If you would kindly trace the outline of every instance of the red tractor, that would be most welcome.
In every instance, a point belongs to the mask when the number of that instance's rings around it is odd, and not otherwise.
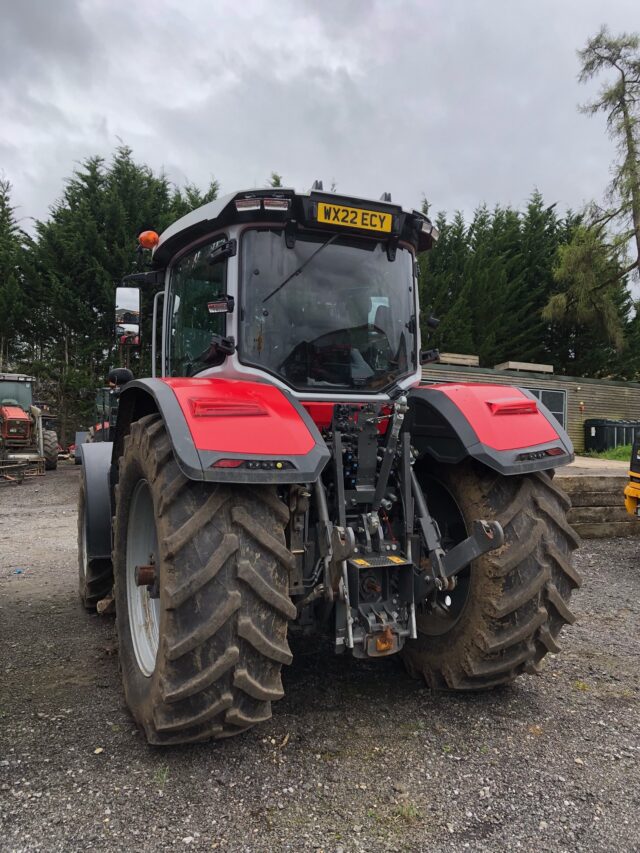
[[[42,473],[46,470],[56,470],[58,460],[58,443],[56,431],[51,428],[54,417],[33,402],[33,386],[35,381],[32,377],[22,374],[12,374],[0,373],[0,467],[10,475],[13,468],[27,469],[27,473]]]
[[[124,691],[130,710],[152,744],[169,744],[233,736],[270,717],[272,702],[282,697],[281,668],[292,661],[287,632],[328,634],[336,652],[371,659],[401,653],[409,671],[437,689],[478,690],[506,683],[524,673],[538,673],[547,652],[557,652],[560,629],[573,619],[568,600],[580,581],[570,559],[578,540],[566,519],[569,500],[553,481],[553,469],[574,459],[571,441],[547,409],[527,391],[498,385],[422,383],[416,255],[432,246],[437,235],[428,217],[393,204],[388,195],[374,202],[326,193],[317,184],[309,194],[280,189],[234,193],[191,212],[158,236],[145,231],[140,243],[152,249],[153,272],[130,275],[127,281],[161,286],[154,298],[153,376],[124,385],[110,442],[84,445],[79,518],[80,596],[89,609],[114,589]]]

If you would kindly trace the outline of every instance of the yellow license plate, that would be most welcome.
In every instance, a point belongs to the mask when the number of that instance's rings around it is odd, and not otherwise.
[[[390,233],[392,229],[392,213],[368,210],[320,202],[317,205],[317,216],[318,222],[334,225]]]

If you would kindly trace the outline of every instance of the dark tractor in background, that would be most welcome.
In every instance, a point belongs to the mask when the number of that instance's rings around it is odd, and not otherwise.
[[[372,659],[401,653],[409,672],[436,688],[475,690],[501,685],[525,673],[539,673],[546,653],[557,652],[560,629],[573,619],[568,600],[581,581],[570,560],[578,539],[565,519],[570,502],[552,480],[553,469],[573,460],[572,443],[550,413],[525,390],[480,384],[423,384],[416,255],[432,246],[438,235],[425,215],[393,204],[387,194],[377,202],[329,194],[316,184],[308,195],[284,189],[233,193],[193,211],[162,233],[143,232],[140,244],[153,249],[151,272],[130,275],[117,300],[136,315],[136,281],[154,289],[153,376],[130,381],[122,390],[110,441],[85,445],[79,519],[80,594],[89,609],[114,589],[121,667],[127,704],[151,743],[168,744],[232,736],[271,716],[271,703],[283,696],[281,669],[293,660],[287,637],[297,631],[328,635],[336,652]],[[128,340],[139,341],[139,329],[130,323]]]
[[[123,386],[134,377],[132,373],[128,368],[114,368],[109,373],[107,379],[108,385],[97,390],[95,398],[93,419],[93,423],[88,430],[76,432],[75,440],[74,457],[75,464],[82,464],[82,453],[83,445],[87,443],[111,441],[111,432],[115,427],[117,419],[118,399]]]

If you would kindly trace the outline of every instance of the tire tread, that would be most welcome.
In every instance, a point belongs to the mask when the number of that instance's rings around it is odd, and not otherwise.
[[[161,416],[152,413],[133,424],[121,458],[116,503],[114,565],[121,565],[126,544],[126,505],[124,484],[128,466],[136,467],[149,482],[156,508],[161,572],[161,635],[156,668],[143,702],[132,702],[125,678],[125,691],[131,710],[151,743],[162,745],[203,741],[234,736],[271,717],[271,703],[282,697],[281,666],[293,660],[287,641],[287,623],[297,612],[288,595],[289,573],[295,559],[285,544],[284,529],[290,513],[272,486],[212,485],[188,480],[176,464]]]
[[[452,640],[443,635],[438,637],[439,645],[425,635],[407,644],[404,653],[410,673],[422,675],[431,687],[436,689],[469,690],[485,689],[509,682],[523,673],[540,674],[542,660],[547,653],[557,653],[560,649],[557,638],[563,625],[576,621],[568,603],[572,591],[581,585],[581,577],[571,564],[571,552],[581,541],[565,517],[571,504],[568,498],[546,472],[510,478],[501,477],[474,463],[464,463],[453,470],[453,466],[440,476],[462,506],[467,523],[474,518],[494,517],[504,525],[506,543],[498,552],[490,552],[472,563],[472,580],[479,592],[471,595],[460,622],[450,631]]]

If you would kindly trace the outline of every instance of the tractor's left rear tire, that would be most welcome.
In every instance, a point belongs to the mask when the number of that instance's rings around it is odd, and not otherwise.
[[[278,498],[275,487],[213,484],[189,481],[179,469],[161,416],[153,413],[133,423],[120,461],[116,500],[113,555],[117,625],[122,676],[127,705],[151,744],[165,745],[229,737],[271,717],[271,703],[282,697],[281,667],[292,659],[287,640],[287,623],[297,612],[288,595],[289,575],[294,559],[286,547],[284,532],[290,510]],[[135,568],[146,565],[147,576],[155,577],[155,585],[141,586],[136,582]]]
[[[79,581],[79,596],[84,607],[88,610],[95,610],[99,601],[111,595],[113,584],[113,576],[111,560],[90,558],[87,552],[87,529],[85,477],[81,476],[78,504],[78,559]]]
[[[58,441],[56,432],[52,430],[44,430],[43,435],[43,439],[45,463],[45,470],[56,470],[58,463]]]

